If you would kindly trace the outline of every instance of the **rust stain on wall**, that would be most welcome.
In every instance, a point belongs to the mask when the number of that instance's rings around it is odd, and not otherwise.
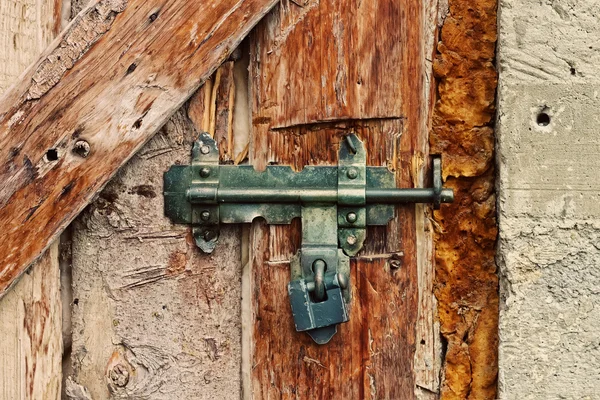
[[[496,399],[498,331],[498,279],[494,257],[497,232],[494,181],[493,149],[494,143],[493,121],[497,74],[494,67],[496,32],[496,0],[450,0],[448,14],[444,22],[434,64],[434,72],[438,85],[438,96],[434,114],[430,140],[432,153],[442,154],[446,185],[455,189],[456,202],[434,213],[436,224],[436,272],[435,293],[438,300],[441,332],[447,344],[443,370],[442,399]]]

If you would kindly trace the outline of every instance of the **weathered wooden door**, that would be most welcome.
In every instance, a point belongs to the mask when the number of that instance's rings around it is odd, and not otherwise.
[[[118,174],[73,224],[67,262],[73,265],[71,370],[65,388],[72,398],[90,398],[222,399],[436,399],[441,391],[447,399],[494,398],[495,391],[496,274],[493,265],[494,222],[491,124],[494,80],[493,57],[495,1],[450,1],[448,31],[436,50],[438,27],[438,2],[406,0],[281,0],[250,34],[246,41]],[[298,171],[307,165],[335,164],[340,140],[352,131],[366,144],[369,166],[385,166],[395,173],[398,188],[430,186],[430,130],[433,152],[442,153],[451,173],[448,184],[458,190],[457,205],[434,216],[429,205],[401,205],[387,227],[370,227],[364,248],[351,262],[351,290],[350,321],[342,325],[330,343],[321,346],[295,330],[287,294],[291,257],[300,246],[300,221],[287,226],[273,226],[257,221],[250,226],[223,228],[218,249],[210,255],[200,253],[187,226],[172,224],[164,215],[162,175],[173,164],[189,164],[191,145],[202,130],[218,139],[221,163],[250,163],[261,170],[271,163],[290,165]],[[434,260],[443,267],[436,289],[442,303],[441,334],[434,296]],[[438,56],[436,72],[444,86],[435,93],[433,58]],[[438,234],[443,252],[434,255],[434,233]],[[484,43],[482,54],[471,50]],[[478,77],[475,85],[468,78],[469,73]]]

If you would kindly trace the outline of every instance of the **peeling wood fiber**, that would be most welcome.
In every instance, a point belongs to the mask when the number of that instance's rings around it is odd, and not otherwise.
[[[438,98],[435,109],[430,140],[432,153],[442,154],[443,168],[447,186],[454,188],[456,200],[453,204],[434,213],[436,225],[436,272],[435,293],[437,297],[442,334],[446,342],[441,399],[495,399],[497,382],[498,316],[498,279],[495,261],[495,244],[497,235],[493,156],[494,142],[493,120],[497,76],[494,65],[496,34],[496,0],[450,0],[448,13],[443,24],[434,65],[434,72],[438,85]]]
[[[4,234],[3,250],[0,254],[0,296],[85,206],[113,175],[167,120],[228,56],[253,27],[274,4],[275,0],[210,1],[202,2],[182,0],[101,0],[85,8],[0,102],[0,201],[0,226]],[[77,140],[85,140],[92,149],[86,158],[72,151]]]

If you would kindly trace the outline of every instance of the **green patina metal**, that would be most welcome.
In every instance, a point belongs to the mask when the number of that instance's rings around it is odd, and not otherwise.
[[[289,224],[295,218],[302,218],[302,247],[291,261],[291,280],[288,291],[297,331],[307,331],[318,344],[327,343],[336,332],[336,324],[348,321],[348,305],[350,301],[349,278],[349,258],[360,251],[366,238],[366,227],[372,225],[386,225],[394,216],[396,203],[433,203],[437,209],[441,203],[453,202],[453,190],[442,188],[440,159],[434,159],[433,168],[434,187],[423,189],[399,189],[395,187],[395,175],[384,167],[367,167],[365,146],[355,134],[349,134],[340,148],[338,166],[307,166],[300,172],[295,172],[288,166],[268,166],[265,171],[257,171],[251,166],[218,165],[219,154],[216,142],[206,133],[202,133],[193,146],[191,166],[174,165],[164,175],[165,214],[175,223],[192,224],[195,242],[205,253],[210,253],[216,248],[220,223],[251,223],[256,217],[262,217],[270,224]]]

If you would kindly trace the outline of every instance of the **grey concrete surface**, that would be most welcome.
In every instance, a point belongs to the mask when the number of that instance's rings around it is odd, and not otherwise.
[[[498,260],[501,276],[499,395],[501,399],[600,399],[600,23],[600,0],[502,0],[499,5],[498,67],[500,72],[497,131],[498,197],[500,234]]]

